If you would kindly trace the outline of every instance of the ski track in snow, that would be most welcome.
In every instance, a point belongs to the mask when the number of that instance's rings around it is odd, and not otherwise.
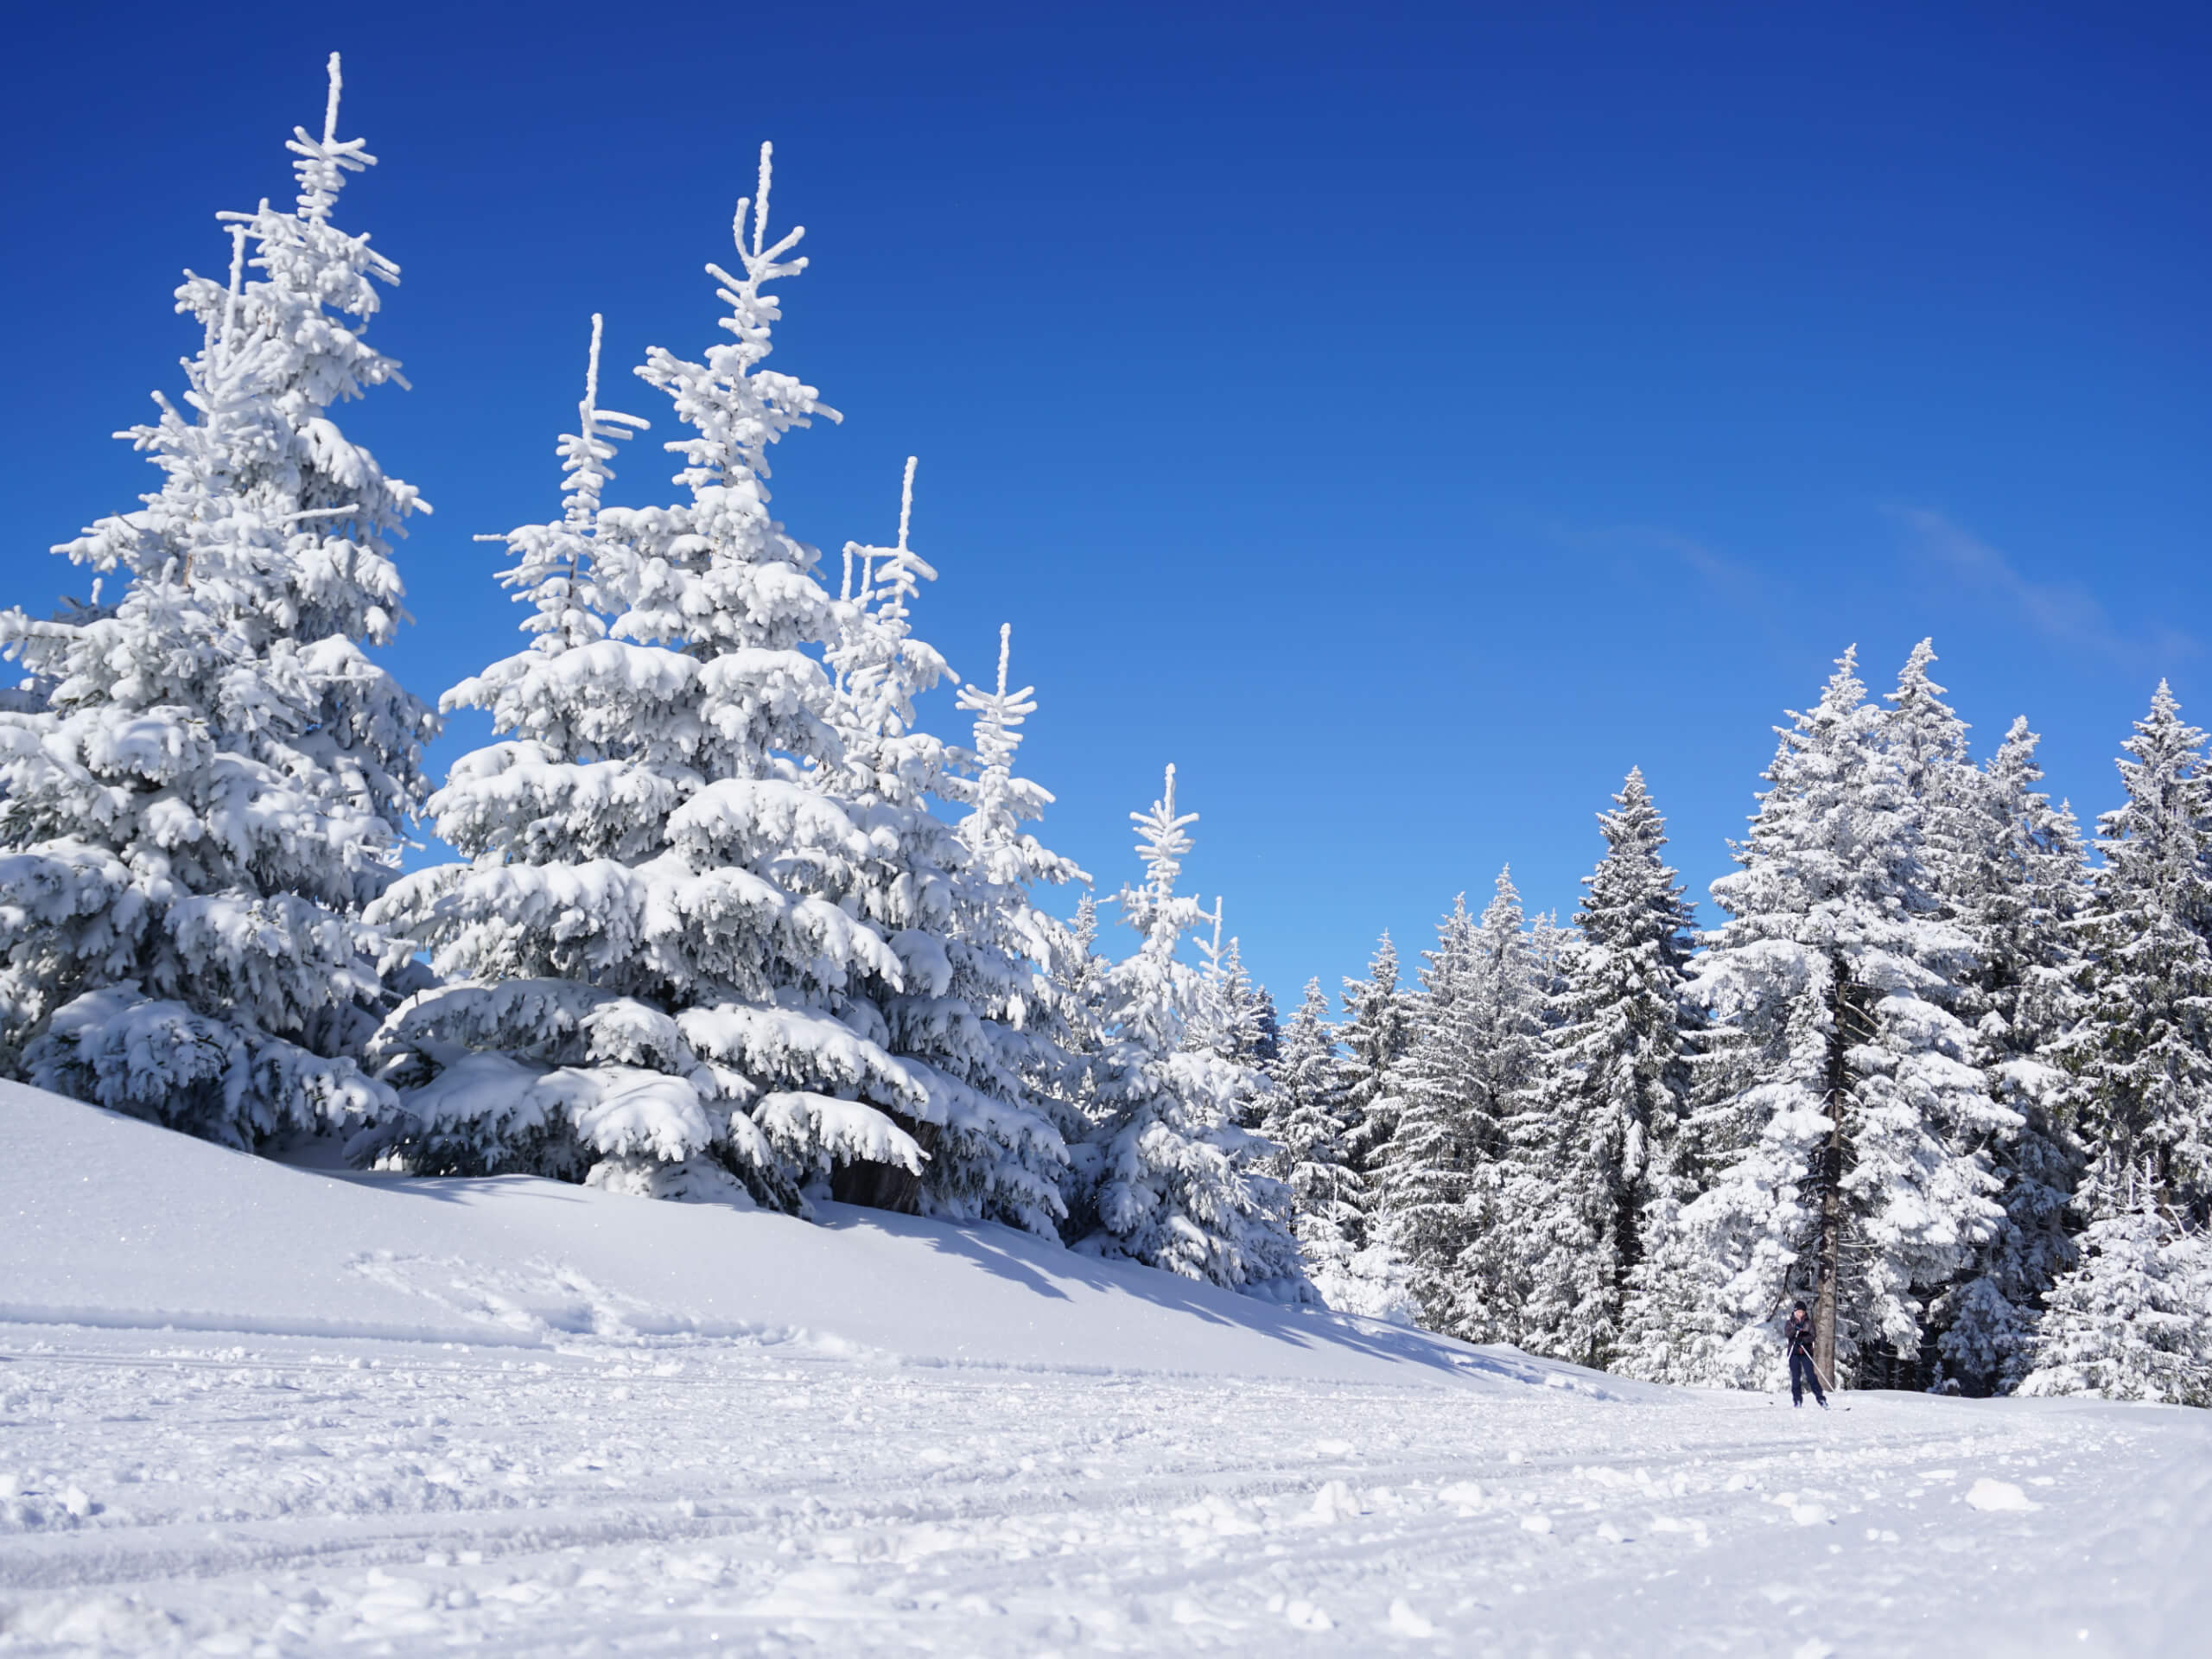
[[[0,1083],[10,1157],[0,1162],[0,1654],[713,1653],[1022,1656],[1124,1653],[1764,1656],[2202,1655],[2212,1627],[2212,1414],[2083,1402],[1856,1395],[1828,1415],[1769,1395],[1674,1392],[1389,1327],[1277,1307],[1009,1233],[830,1207],[827,1225],[516,1179],[431,1183],[283,1166]]]
[[[204,1336],[0,1324],[0,1653],[193,1651],[211,1653],[734,1651],[776,1653],[1437,1652],[1511,1655],[2201,1653],[2205,1543],[2212,1535],[2212,1461],[2199,1414],[2095,1405],[1948,1402],[1862,1394],[1826,1416],[1764,1395],[1681,1395],[1631,1402],[1530,1387],[1523,1397],[1443,1386],[943,1368],[731,1338],[563,1341],[533,1352],[430,1343]]]

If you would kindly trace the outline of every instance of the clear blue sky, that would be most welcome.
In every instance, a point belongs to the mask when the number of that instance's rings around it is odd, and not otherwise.
[[[2211,518],[2212,18],[2200,8],[1676,6],[498,6],[47,8],[16,18],[5,69],[9,472],[0,598],[35,607],[84,584],[41,550],[150,486],[151,470],[104,435],[143,416],[196,341],[168,304],[178,267],[223,264],[213,213],[288,191],[284,136],[320,118],[324,54],[346,55],[346,130],[383,158],[341,210],[405,268],[376,335],[414,380],[340,416],[439,509],[403,551],[417,622],[390,659],[426,696],[513,646],[515,615],[472,536],[556,512],[555,435],[573,420],[589,313],[605,312],[614,385],[650,342],[696,354],[717,315],[706,280],[762,137],[777,143],[776,216],[810,231],[775,359],[849,414],[785,444],[774,486],[794,531],[826,549],[890,532],[901,458],[922,456],[915,538],[944,574],[919,612],[925,633],[971,677],[988,672],[999,620],[1014,623],[1017,673],[1039,687],[1029,769],[1060,797],[1045,835],[1112,889],[1136,872],[1125,824],[1173,759],[1201,822],[1190,870],[1286,1006],[1306,976],[1357,972],[1382,926],[1417,948],[1456,890],[1478,901],[1510,859],[1533,906],[1569,907],[1599,844],[1591,817],[1632,763],[1646,769],[1697,897],[1725,868],[1784,707],[1804,705],[1847,643],[1884,684],[1923,633],[1983,749],[2021,712],[2043,730],[2055,786],[2089,813],[2113,804],[2112,754],[2163,674],[2199,720],[2212,718]],[[614,497],[659,498],[672,463],[633,445]],[[607,397],[671,434],[658,396],[636,384]]]

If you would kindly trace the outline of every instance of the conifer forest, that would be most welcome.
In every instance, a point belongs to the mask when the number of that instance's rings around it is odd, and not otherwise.
[[[2046,790],[2030,718],[1972,742],[1924,642],[1891,671],[1837,639],[1834,671],[1784,710],[1728,875],[1694,894],[1671,864],[1663,791],[1633,770],[1594,811],[1593,862],[1571,914],[1529,913],[1509,870],[1440,881],[1434,939],[1379,939],[1363,977],[1264,988],[1243,965],[1234,904],[1185,880],[1206,804],[1162,742],[1156,797],[1133,802],[1125,868],[1087,872],[1048,846],[1053,793],[1021,760],[1052,643],[1000,630],[994,673],[957,684],[928,635],[936,565],[926,454],[885,480],[870,523],[786,526],[771,510],[769,460],[842,417],[772,346],[808,265],[765,143],[729,237],[702,226],[696,334],[628,364],[602,360],[600,318],[561,340],[581,396],[541,479],[516,480],[501,571],[521,625],[454,685],[402,685],[378,654],[407,622],[405,528],[430,505],[342,429],[352,400],[401,400],[407,383],[375,340],[398,270],[354,224],[350,192],[376,158],[348,131],[335,55],[323,118],[290,138],[293,199],[226,213],[175,295],[194,353],[148,421],[119,434],[153,468],[138,505],[86,502],[87,528],[60,543],[81,597],[0,613],[0,1075],[248,1154],[325,1139],[357,1167],[441,1179],[526,1174],[648,1199],[816,1216],[832,1204],[1016,1230],[1054,1249],[1657,1383],[1769,1389],[1783,1372],[1782,1315],[1803,1301],[1835,1387],[2212,1404],[2212,786],[2204,730],[2156,683],[2087,821]],[[455,710],[488,715],[494,740],[432,777],[425,749]],[[947,687],[961,726],[925,730],[917,700]],[[615,468],[654,481],[647,506],[608,500]]]

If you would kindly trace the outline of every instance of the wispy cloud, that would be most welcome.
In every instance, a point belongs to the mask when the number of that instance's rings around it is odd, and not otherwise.
[[[1800,645],[1802,606],[1791,585],[1755,564],[1726,556],[1695,537],[1662,526],[1634,524],[1580,528],[1555,523],[1546,525],[1546,532],[1557,545],[1584,555],[1647,563],[1655,558],[1675,561],[1700,581],[1712,601],[1734,611],[1758,627],[1776,644]]]
[[[2026,626],[2056,645],[2101,657],[2131,669],[2200,652],[2199,643],[2185,632],[2160,626],[2126,631],[2115,623],[2101,601],[2078,582],[2037,582],[2023,574],[2004,554],[1939,511],[1897,505],[1887,511],[1907,531],[1910,552],[1967,589],[2012,611]]]

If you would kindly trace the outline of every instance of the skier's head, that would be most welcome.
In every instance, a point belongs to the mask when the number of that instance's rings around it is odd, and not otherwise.
[[[1801,1301],[1794,1305],[1791,1315],[1792,1319],[1802,1319],[1808,1316],[1808,1310],[1806,1305]]]

